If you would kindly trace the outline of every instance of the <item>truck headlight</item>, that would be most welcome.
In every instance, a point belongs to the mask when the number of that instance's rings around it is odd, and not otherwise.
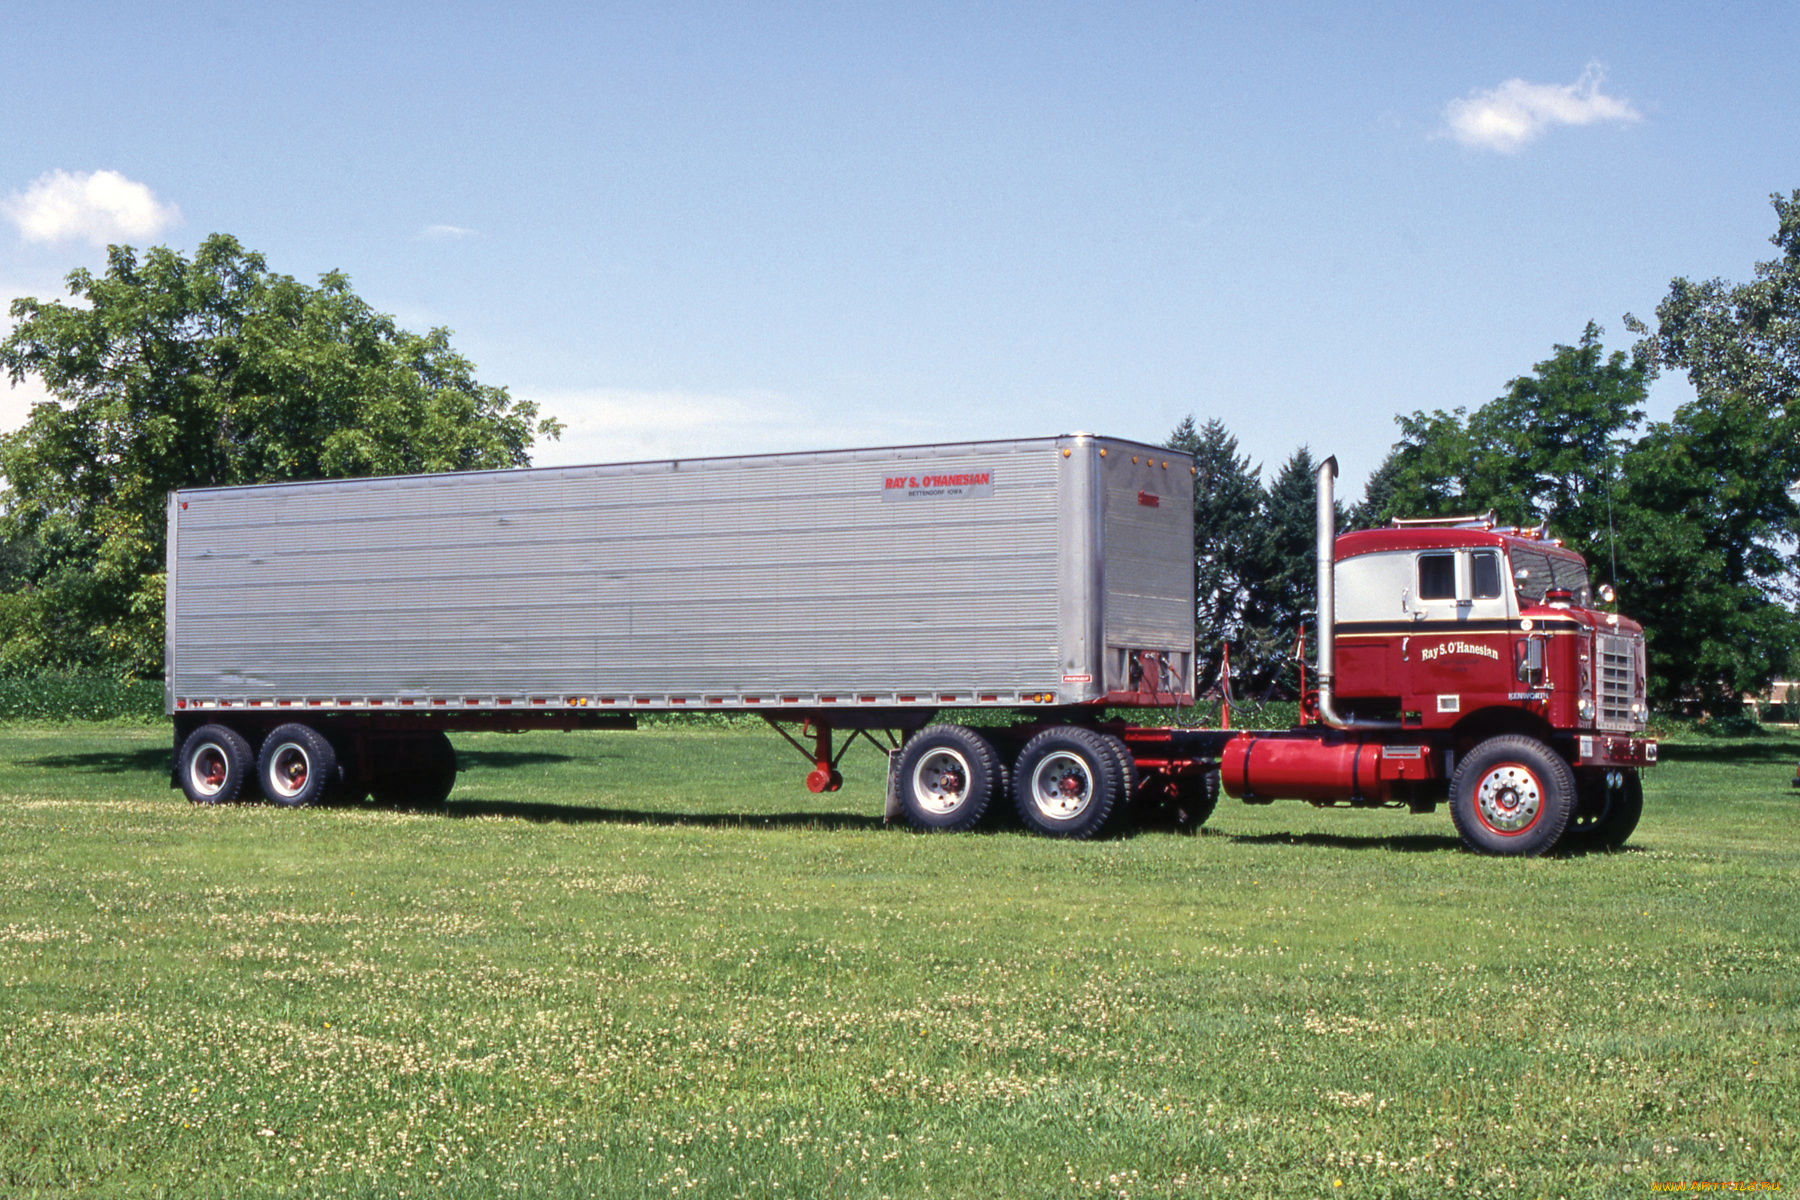
[[[1595,712],[1595,706],[1593,701],[1587,698],[1583,698],[1579,701],[1578,708],[1579,717],[1583,720],[1591,720]]]

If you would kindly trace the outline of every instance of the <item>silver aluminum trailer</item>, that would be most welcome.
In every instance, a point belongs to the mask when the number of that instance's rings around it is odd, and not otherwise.
[[[889,730],[889,746],[914,745],[938,708],[1005,708],[1029,714],[1033,727],[1117,740],[1091,729],[1104,706],[1165,707],[1193,702],[1193,466],[1184,454],[1126,441],[1079,434],[1053,438],[180,490],[168,505],[166,703],[179,743],[174,781],[197,800],[238,793],[253,778],[278,803],[311,803],[332,788],[441,801],[455,775],[447,730],[627,726],[644,711],[748,711],[801,726],[814,791],[837,786],[832,731]],[[962,730],[917,779],[895,785],[898,807],[918,824],[961,825],[984,767],[999,790],[1009,747]],[[937,797],[906,807],[908,785]]]

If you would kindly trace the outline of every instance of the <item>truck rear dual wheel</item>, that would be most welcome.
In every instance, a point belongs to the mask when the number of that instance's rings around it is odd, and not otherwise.
[[[212,805],[233,803],[241,797],[245,783],[256,773],[256,758],[247,740],[229,727],[208,723],[193,731],[184,741],[178,753],[178,776],[182,790],[191,803]]]
[[[1030,830],[1049,836],[1076,839],[1096,837],[1123,806],[1132,781],[1125,760],[1130,756],[1118,739],[1089,729],[1071,726],[1047,730],[1034,736],[1020,752],[1011,777],[1015,810]]]
[[[1177,831],[1184,834],[1196,834],[1216,809],[1221,787],[1221,774],[1219,766],[1214,763],[1195,775],[1183,775],[1177,780],[1175,797],[1172,802],[1173,815]]]
[[[980,821],[1005,783],[1005,770],[999,756],[987,739],[970,728],[953,725],[931,725],[920,730],[906,742],[897,762],[896,781],[902,810],[911,827],[921,831],[961,831],[971,829]]]
[[[1642,815],[1643,797],[1641,777],[1635,769],[1609,769],[1585,770],[1578,773],[1576,811],[1564,836],[1566,842],[1576,849],[1612,849],[1623,845],[1635,829]]]
[[[1539,739],[1521,735],[1499,735],[1481,742],[1457,764],[1450,785],[1450,811],[1459,834],[1467,848],[1489,854],[1522,856],[1541,855],[1556,845],[1571,821],[1576,807],[1576,782],[1570,764]]]

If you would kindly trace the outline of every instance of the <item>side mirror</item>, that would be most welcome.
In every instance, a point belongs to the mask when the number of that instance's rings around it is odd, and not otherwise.
[[[1534,637],[1515,643],[1515,673],[1519,680],[1533,686],[1537,684],[1544,665],[1543,642]]]
[[[1598,588],[1596,594],[1600,602],[1606,604],[1612,604],[1615,600],[1615,592],[1610,584],[1601,584]]]
[[[1514,570],[1513,577],[1516,584],[1522,585],[1527,582],[1530,576],[1529,568],[1519,567]]]

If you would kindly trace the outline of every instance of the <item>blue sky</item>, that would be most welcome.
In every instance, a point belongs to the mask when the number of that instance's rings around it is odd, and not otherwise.
[[[8,2],[1,8],[0,295],[51,294],[70,267],[100,264],[106,237],[191,248],[210,231],[228,231],[301,279],[342,268],[366,298],[411,326],[446,325],[486,379],[538,401],[572,428],[537,454],[541,463],[1059,433],[1080,428],[1157,441],[1185,414],[1222,418],[1271,469],[1299,443],[1338,455],[1354,487],[1393,442],[1395,412],[1481,403],[1593,318],[1623,347],[1622,312],[1649,315],[1674,275],[1745,277],[1772,252],[1769,192],[1800,187],[1800,6],[1684,6],[866,5],[51,5]],[[20,421],[30,388],[0,398],[0,426]],[[1654,399],[1665,412],[1682,390],[1669,384]]]

